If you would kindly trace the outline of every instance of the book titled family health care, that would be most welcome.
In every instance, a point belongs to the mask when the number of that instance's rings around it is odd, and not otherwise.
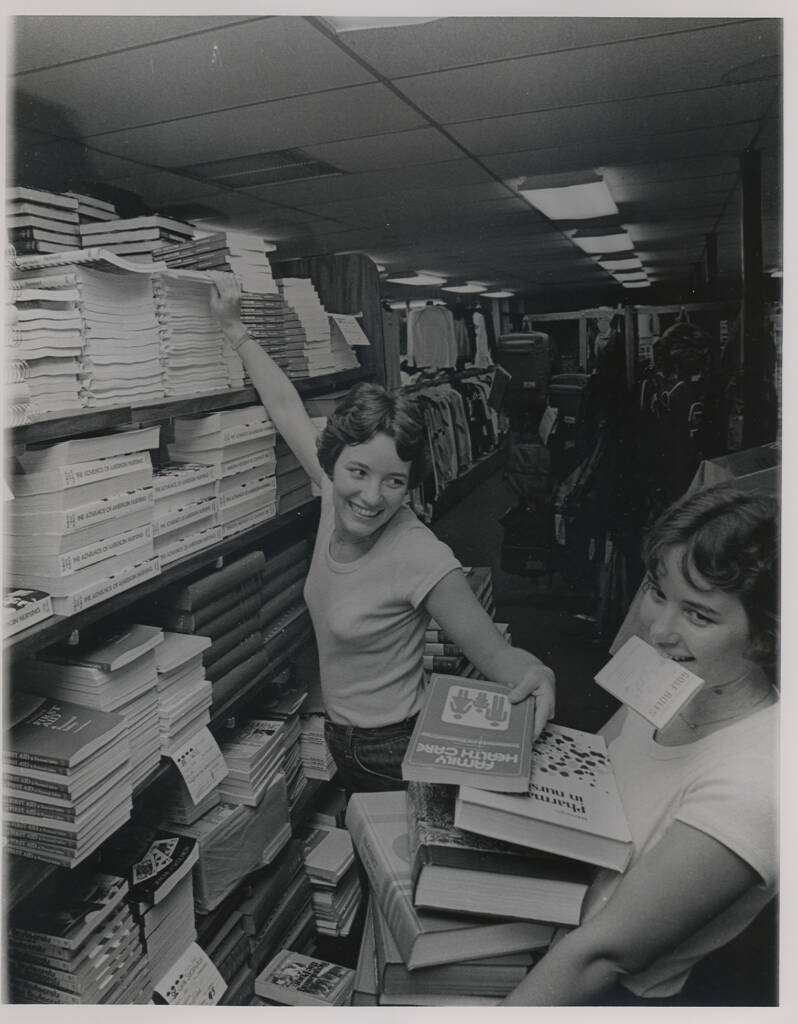
[[[433,672],[402,766],[404,780],[463,785],[496,792],[520,793],[527,791],[529,783],[534,715],[534,700],[525,700],[513,705],[508,698],[510,687],[496,682],[472,679]]]

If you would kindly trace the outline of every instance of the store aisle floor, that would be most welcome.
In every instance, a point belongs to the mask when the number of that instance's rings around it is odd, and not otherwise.
[[[493,572],[494,590],[497,608],[496,621],[508,622],[514,643],[536,654],[556,671],[558,686],[556,722],[596,732],[618,704],[594,683],[593,675],[608,659],[607,642],[596,643],[593,620],[594,600],[587,586],[570,585],[560,574],[531,578],[510,574],[500,569],[503,530],[498,518],[518,500],[498,472],[433,524],[436,534],[451,546],[463,565],[491,565]],[[768,908],[736,941],[707,959],[694,971],[686,990],[690,1005],[768,1006],[777,1004],[777,908]]]

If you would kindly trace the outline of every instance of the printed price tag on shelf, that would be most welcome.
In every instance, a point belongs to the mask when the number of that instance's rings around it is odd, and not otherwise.
[[[217,968],[202,948],[193,942],[167,973],[154,987],[154,993],[159,1002],[164,1002],[171,1005],[216,1005],[228,986]]]
[[[228,773],[228,768],[218,745],[208,729],[204,728],[198,732],[181,747],[176,749],[169,755],[176,765],[182,776],[191,797],[195,804],[204,798]]]
[[[339,314],[329,313],[328,316],[333,323],[340,331],[347,343],[351,346],[369,346],[370,344],[354,314]]]
[[[631,636],[608,663],[595,677],[597,683],[657,728],[661,728],[668,724],[703,684],[703,680],[678,663],[662,656],[651,646],[636,636]]]

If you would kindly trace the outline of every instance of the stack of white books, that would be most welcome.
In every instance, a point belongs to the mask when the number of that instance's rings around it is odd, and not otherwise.
[[[154,550],[152,531],[153,506],[151,448],[158,447],[159,427],[152,427],[74,439],[47,446],[32,446],[17,456],[21,471],[8,478],[15,500],[7,502],[3,529],[11,544],[5,584],[42,590],[51,595],[55,614],[72,615],[161,572]]]
[[[302,733],[299,714],[300,709],[307,697],[307,688],[302,684],[296,682],[293,666],[287,666],[273,677],[270,681],[267,695],[259,702],[258,710],[272,718],[280,720],[283,725],[283,742],[285,751],[283,765],[283,771],[286,777],[289,805],[293,808],[297,806],[308,785],[308,779],[304,771],[301,748]]]
[[[11,359],[7,356],[4,362],[4,404],[3,408],[4,426],[9,427],[24,425],[31,421],[31,393],[28,381],[30,376],[30,367],[23,358],[13,358],[14,349],[12,345],[11,350]]]
[[[178,418],[174,421],[174,442],[169,445],[170,460],[179,463],[197,463],[213,466],[217,479],[218,510],[216,522],[224,539],[276,516],[275,442],[277,434],[262,405],[235,408],[202,416]]]
[[[3,753],[4,777],[4,833],[8,852],[71,868],[82,862],[129,818],[133,806],[127,719],[119,715],[17,689],[12,696]]]
[[[206,235],[197,234],[191,241],[164,246],[154,252],[154,259],[164,261],[170,268],[188,268],[196,270],[229,270],[235,275],[243,292],[262,294],[273,294],[277,291],[267,253],[275,250],[275,246],[258,235],[247,232],[221,231]]]
[[[284,344],[281,354],[290,357],[291,368],[300,369],[304,365],[306,372],[301,375],[310,377],[333,373],[337,367],[332,352],[331,330],[328,316],[310,279],[300,278],[282,278],[277,283],[285,303]]]
[[[212,686],[205,676],[202,658],[204,652],[211,644],[210,638],[165,631],[163,635],[163,642],[156,651],[157,682],[160,746],[162,753],[167,756],[179,749],[193,736],[210,722],[210,709],[212,701]]]
[[[6,189],[5,224],[9,240],[18,253],[53,253],[80,249],[78,201],[72,196],[21,186]]]
[[[221,531],[218,525],[218,499],[215,472],[213,466],[197,463],[166,463],[155,472],[153,485],[154,503],[153,529],[155,550],[161,561],[162,567],[218,542],[221,538]]]
[[[331,754],[324,735],[324,714],[315,712],[300,715],[301,735],[301,753],[304,771],[307,777],[315,779],[330,780],[335,775],[336,766]]]
[[[321,935],[344,936],[349,933],[362,900],[353,845],[348,831],[343,828],[306,825],[297,830],[297,836],[303,843],[305,866],[313,891],[312,899],[317,930]]]
[[[284,723],[278,720],[260,719],[245,720],[235,729],[221,734],[217,738],[229,772],[219,784],[221,798],[231,803],[241,803],[256,806],[276,774],[282,770],[285,750],[283,740]]]
[[[241,361],[226,342],[220,325],[210,310],[211,291],[215,286],[210,275],[191,271],[169,270],[159,272],[152,277],[156,311],[161,333],[161,356],[164,365],[165,389],[168,396],[194,395],[204,392],[222,391],[243,386],[244,376]]]
[[[97,222],[81,222],[80,227],[81,244],[85,247],[101,247],[134,260],[152,262],[154,252],[168,243],[185,241],[192,237],[194,230],[193,225],[157,214],[149,214],[130,218],[109,220]]]
[[[18,665],[16,671],[24,687],[31,692],[122,715],[127,723],[127,735],[130,746],[131,784],[135,787],[159,764],[161,750],[159,730],[156,649],[164,638],[160,627],[135,624],[119,630],[104,628],[81,630],[79,643],[54,645],[39,651],[35,659],[26,660]]]

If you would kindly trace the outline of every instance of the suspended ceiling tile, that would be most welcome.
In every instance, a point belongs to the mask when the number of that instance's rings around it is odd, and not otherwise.
[[[347,140],[342,142],[305,146],[305,151],[313,157],[330,163],[342,170],[354,173],[396,168],[416,164],[455,160],[463,157],[462,150],[454,144],[435,128],[427,127],[413,130]]]
[[[654,204],[692,197],[697,193],[701,195],[726,195],[737,186],[737,175],[732,173],[705,177],[698,179],[682,179],[641,182],[635,182],[630,172],[625,181],[612,183],[611,190],[615,202],[624,204],[637,202]],[[609,175],[605,175],[605,181],[609,181]]]
[[[695,180],[722,175],[739,175],[739,160],[738,155],[724,152],[708,153],[676,159],[671,158],[646,160],[627,166],[622,166],[615,161],[606,162],[602,168],[602,172],[611,190],[618,188],[629,180],[634,184],[646,184],[650,182]]]
[[[130,158],[155,163],[165,167],[182,166],[289,148],[302,148],[306,145],[418,126],[419,117],[381,85],[367,85],[352,88],[243,107],[235,110],[185,118],[180,121],[98,135],[94,141],[106,151]]]
[[[771,54],[779,54],[781,46],[777,18],[766,21],[723,25],[719,27],[564,52],[517,59],[402,79],[401,90],[438,122],[447,123],[649,95],[720,85],[734,69]]]
[[[28,15],[14,18],[9,31],[11,42],[9,57],[9,71],[21,72],[158,42],[192,33],[209,31],[246,19],[227,17],[109,16],[53,15]]]
[[[115,176],[107,178],[114,186],[138,195],[149,204],[154,207],[165,204],[176,203],[182,200],[194,200],[200,197],[208,197],[209,203],[214,203],[216,198],[225,196],[215,186],[164,171],[126,176]]]
[[[374,66],[382,74],[392,78],[465,65],[591,45],[602,42],[645,36],[716,24],[712,19],[614,18],[570,17],[484,17],[480,18],[445,18],[422,25],[410,25],[395,29],[380,28],[341,34],[342,42]]]
[[[643,134],[647,137],[675,131],[704,128],[744,121],[753,121],[763,117],[777,88],[772,82],[722,87],[664,96],[638,98],[607,103],[592,103],[574,108],[552,110],[445,126],[470,151],[480,156],[518,150],[520,141],[527,141],[540,149],[577,143],[587,139],[625,137]]]
[[[373,81],[372,77],[301,18],[267,18],[97,58],[59,68],[32,72],[18,79],[18,87],[41,101],[56,96],[83,136],[170,121],[189,116]],[[109,83],[107,88],[97,88],[97,82]]]

